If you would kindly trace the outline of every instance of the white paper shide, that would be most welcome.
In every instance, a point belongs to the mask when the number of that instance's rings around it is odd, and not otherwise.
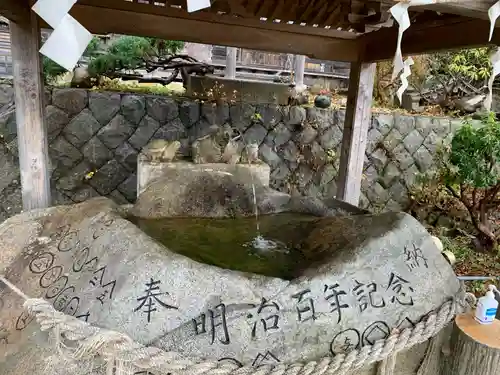
[[[55,30],[53,32],[40,50],[41,53],[69,71],[73,70],[92,38],[92,34],[68,13],[77,0],[39,0],[33,5],[32,9],[36,13],[50,26]]]

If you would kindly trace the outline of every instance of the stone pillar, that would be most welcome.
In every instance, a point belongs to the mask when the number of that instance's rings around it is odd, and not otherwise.
[[[210,63],[212,62],[212,45],[203,44],[195,43],[185,43],[183,53],[187,54],[201,62]]]
[[[295,56],[295,62],[294,66],[295,78],[296,90],[299,92],[303,91],[305,87],[304,82],[304,78],[305,60],[306,56],[302,55],[299,55]]]
[[[235,47],[227,47],[226,54],[226,62],[225,77],[231,79],[235,79],[236,75],[236,66],[237,48]]]

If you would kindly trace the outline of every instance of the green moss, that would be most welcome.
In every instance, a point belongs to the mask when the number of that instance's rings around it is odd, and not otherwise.
[[[298,243],[301,236],[296,229],[303,227],[307,232],[308,223],[313,223],[319,218],[310,216],[293,214],[276,214],[259,217],[260,232],[265,239],[279,242],[282,246],[278,249],[261,251],[253,248],[250,244],[257,234],[255,218],[219,219],[173,218],[156,220],[130,219],[135,223],[146,233],[171,250],[200,262],[228,269],[259,274],[286,279],[291,279],[300,275],[302,270],[306,269],[315,259],[307,256],[293,244]]]

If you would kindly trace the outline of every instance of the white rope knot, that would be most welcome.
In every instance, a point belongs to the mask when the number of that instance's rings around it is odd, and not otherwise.
[[[398,331],[393,331],[389,337],[345,354],[339,354],[334,357],[327,356],[315,361],[288,364],[266,365],[257,367],[247,366],[240,367],[236,365],[210,360],[206,361],[188,358],[177,352],[167,352],[157,348],[145,346],[132,340],[129,336],[121,333],[96,327],[55,310],[51,304],[41,299],[26,299],[24,306],[30,314],[34,315],[43,332],[51,330],[56,337],[57,349],[66,359],[77,361],[102,359],[109,367],[121,369],[120,374],[132,374],[138,370],[149,370],[159,374],[222,375],[342,375],[370,364],[383,360],[415,345],[426,341],[434,336],[459,314],[468,311],[476,301],[474,296],[466,292],[463,283],[460,290],[454,298],[446,302],[437,310],[429,314],[413,327]]]

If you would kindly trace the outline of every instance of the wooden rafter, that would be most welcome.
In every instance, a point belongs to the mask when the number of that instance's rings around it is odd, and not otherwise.
[[[29,17],[29,13],[28,2],[24,0],[0,0],[0,14],[10,20],[16,22],[22,22],[26,21]]]
[[[488,21],[477,19],[469,19],[464,21],[463,18],[457,18],[456,22],[450,22],[434,25],[426,25],[426,27],[415,25],[411,27],[403,34],[402,45],[402,51],[404,55],[416,55],[426,53],[430,53],[442,50],[447,50],[485,46],[491,44],[500,45],[500,31],[494,33],[492,41],[488,43],[488,38],[490,25]],[[397,38],[397,29],[383,29],[366,35],[359,39],[364,46],[363,61],[377,61],[391,59],[394,55]]]
[[[215,14],[211,12],[204,11],[189,13],[182,9],[162,6],[152,6],[147,4],[137,3],[121,0],[79,0],[77,5],[88,5],[94,7],[135,12],[177,18],[209,22],[228,25],[241,25],[264,30],[275,30],[293,33],[295,34],[316,35],[340,39],[354,39],[358,36],[356,33],[316,27],[308,27],[297,24],[287,24],[288,19],[281,19],[281,23],[261,21],[257,18],[236,17],[230,14]],[[242,1],[241,6],[245,5]],[[247,10],[250,11],[245,4]]]
[[[129,10],[119,10],[108,8],[109,0],[84,0],[75,4],[70,13],[84,26],[93,33],[111,33],[158,37],[169,39],[189,41],[208,44],[215,44],[262,50],[305,55],[320,59],[346,61],[355,61],[359,58],[358,51],[358,44],[351,33],[341,33],[347,37],[352,35],[352,39],[341,39],[319,34],[307,34],[300,32],[302,28],[293,32],[285,25],[266,24],[257,22],[253,26],[239,22],[238,18],[229,18],[225,21],[217,23],[206,14],[202,16],[202,12],[194,19],[184,15],[177,10],[165,8],[155,14],[140,12],[145,4],[123,3],[129,6],[135,6]],[[326,34],[340,32],[333,30],[321,30]]]

